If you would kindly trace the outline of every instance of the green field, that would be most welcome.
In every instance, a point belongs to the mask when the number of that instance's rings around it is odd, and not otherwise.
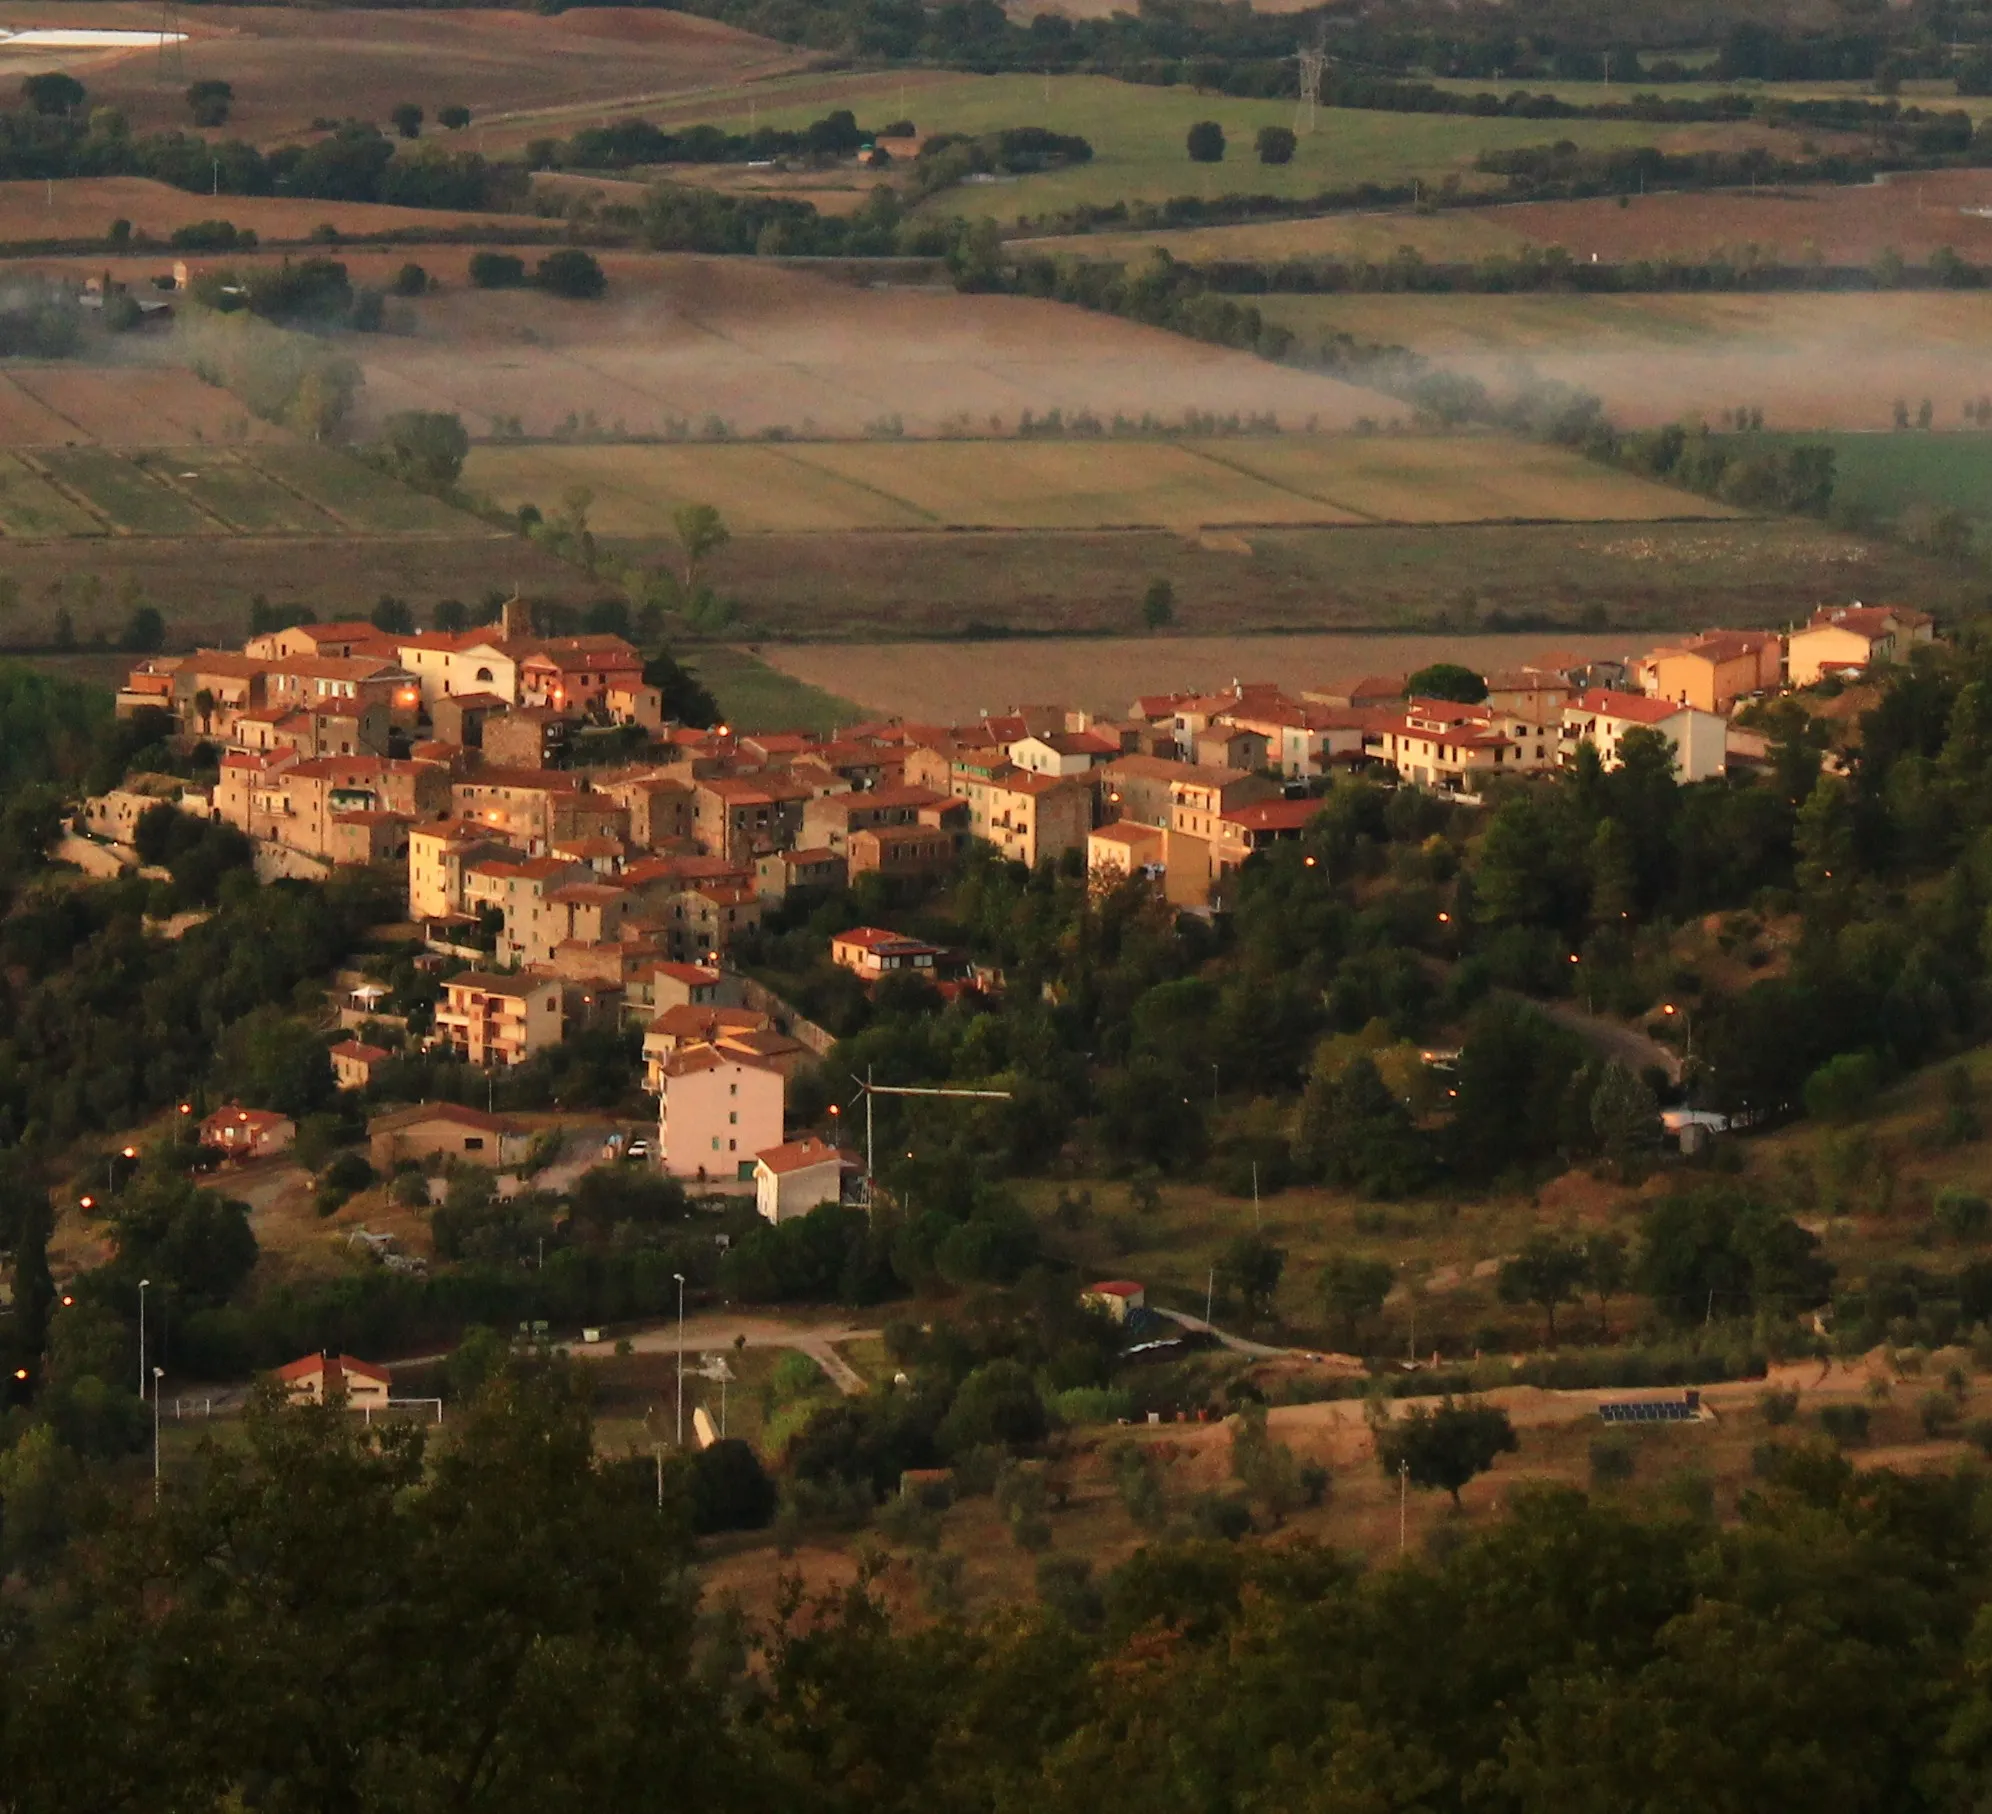
[[[117,527],[131,534],[176,536],[226,533],[223,525],[203,513],[171,485],[147,470],[147,455],[126,457],[100,447],[74,447],[43,450],[34,460],[61,485],[87,498],[92,506],[108,515]]]
[[[1322,109],[1289,166],[1262,166],[1252,148],[1260,126],[1293,124],[1294,102],[1250,100],[1085,76],[892,77],[854,74],[839,94],[820,81],[810,83],[811,100],[790,106],[748,105],[744,97],[718,100],[698,117],[737,131],[757,125],[800,128],[840,105],[850,107],[865,128],[908,116],[922,132],[983,133],[1007,127],[1038,126],[1087,138],[1096,155],[1084,166],[944,192],[927,205],[933,212],[985,212],[1005,219],[1121,200],[1158,202],[1180,195],[1268,194],[1300,198],[1370,183],[1439,182],[1451,175],[1471,183],[1478,152],[1568,139],[1585,148],[1648,144],[1663,136],[1673,149],[1715,148],[1735,138],[1728,126],[1660,127],[1641,122],[1541,121]],[[1205,119],[1220,123],[1228,140],[1226,159],[1215,166],[1191,163],[1184,147],[1189,126]]]
[[[0,455],[0,535],[12,538],[96,536],[106,533],[105,524],[65,495],[17,455]]]
[[[461,536],[474,530],[468,518],[440,502],[399,485],[335,449],[317,446],[272,445],[255,448],[251,457],[259,469],[361,534]]]
[[[689,664],[716,699],[727,723],[738,731],[799,730],[829,734],[871,715],[864,707],[775,668],[744,648],[720,645],[699,649]]]
[[[169,475],[175,485],[214,515],[243,534],[332,534],[338,527],[332,518],[259,471],[248,455],[180,447],[152,457],[156,469]]]
[[[1634,522],[1733,516],[1724,506],[1618,474],[1566,452],[1492,437],[1377,434],[1172,441],[1113,439],[788,444],[774,447],[478,447],[465,467],[465,483],[512,509],[529,502],[549,510],[575,484],[593,491],[589,523],[600,534],[647,538],[667,533],[671,509],[686,502],[712,503],[744,534],[796,534],[908,529],[1043,531],[1259,529],[1382,523]]]
[[[1936,511],[1956,510],[1979,525],[1992,526],[1992,432],[1934,432],[1896,432],[1747,436],[1751,444],[1828,444],[1835,452],[1835,501],[1866,510],[1881,519],[1895,519],[1919,506]]]
[[[231,451],[183,448],[130,451],[96,447],[50,448],[30,455],[0,454],[0,536],[39,539],[123,535],[160,538],[290,535],[371,537],[482,536],[490,533],[473,518],[382,477],[335,448],[275,445]]]

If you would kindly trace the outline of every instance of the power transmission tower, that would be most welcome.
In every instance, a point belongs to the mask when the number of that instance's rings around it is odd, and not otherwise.
[[[1320,89],[1328,59],[1323,45],[1298,48],[1294,56],[1299,72],[1299,91],[1294,123],[1295,131],[1313,131]]]
[[[185,38],[180,26],[179,0],[162,0],[161,26],[157,46],[157,78],[162,83],[183,80],[185,75],[184,48]]]

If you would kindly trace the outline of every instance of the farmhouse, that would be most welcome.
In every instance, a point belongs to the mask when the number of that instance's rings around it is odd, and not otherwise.
[[[1102,1312],[1116,1323],[1125,1323],[1130,1315],[1145,1308],[1145,1289],[1140,1283],[1128,1280],[1110,1280],[1097,1282],[1087,1287],[1081,1295],[1081,1306]]]
[[[387,1049],[356,1040],[349,1039],[333,1046],[329,1054],[335,1078],[341,1089],[363,1090],[371,1084],[375,1069],[390,1060],[392,1055]]]

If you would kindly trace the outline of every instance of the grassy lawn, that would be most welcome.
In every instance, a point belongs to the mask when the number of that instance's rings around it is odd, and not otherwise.
[[[788,729],[829,732],[870,716],[866,708],[775,669],[744,648],[716,645],[692,650],[687,661],[717,698],[727,723],[741,731]]]
[[[1292,125],[1292,101],[1260,101],[1118,82],[1105,77],[1008,75],[882,85],[877,77],[853,76],[849,104],[864,127],[876,127],[903,111],[924,132],[982,133],[1026,124],[1086,137],[1096,154],[1086,166],[946,192],[927,205],[938,213],[985,212],[1005,219],[1121,200],[1158,202],[1181,195],[1269,194],[1297,198],[1369,184],[1470,177],[1479,151],[1570,139],[1587,148],[1652,143],[1660,132],[1685,146],[1701,133],[1714,146],[1727,128],[1661,128],[1637,122],[1537,121],[1323,109],[1289,166],[1259,165],[1252,146],[1259,127]],[[1183,141],[1190,125],[1215,119],[1227,134],[1227,158],[1216,166],[1191,163]],[[802,127],[840,103],[820,97],[789,107],[756,107],[751,118],[760,125]],[[711,122],[739,131],[749,127],[749,109],[741,99],[715,108]]]

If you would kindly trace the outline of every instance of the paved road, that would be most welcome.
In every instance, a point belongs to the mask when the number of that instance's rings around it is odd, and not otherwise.
[[[749,1315],[712,1314],[687,1318],[682,1334],[686,1355],[730,1351],[742,1336],[746,1346],[794,1349],[812,1358],[845,1395],[857,1395],[867,1390],[866,1382],[836,1350],[835,1343],[878,1337],[882,1331],[837,1324],[805,1326]],[[679,1343],[679,1329],[675,1320],[622,1335],[636,1353],[676,1353]],[[601,1359],[613,1356],[616,1344],[606,1341],[599,1344],[572,1343],[567,1351],[579,1359]]]
[[[1157,1314],[1192,1332],[1213,1334],[1225,1349],[1253,1358],[1264,1359],[1287,1358],[1306,1354],[1312,1351],[1261,1344],[1229,1334],[1191,1314],[1155,1307]]]

